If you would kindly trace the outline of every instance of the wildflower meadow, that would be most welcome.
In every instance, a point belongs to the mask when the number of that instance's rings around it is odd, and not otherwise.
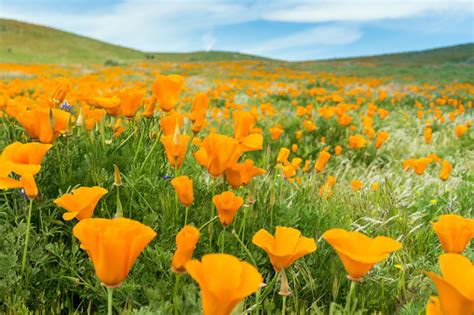
[[[0,72],[0,313],[13,314],[421,314],[474,314],[474,279],[473,252],[470,242],[474,235],[473,204],[474,135],[472,125],[474,85],[472,81],[361,75],[312,69],[279,62],[253,60],[249,61],[191,62],[142,62],[108,66],[1,64]]]

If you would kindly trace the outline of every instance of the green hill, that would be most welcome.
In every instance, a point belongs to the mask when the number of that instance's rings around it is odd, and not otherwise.
[[[255,56],[232,52],[223,52],[219,51],[182,53],[156,53],[144,52],[111,44],[52,28],[6,19],[0,19],[0,63],[7,63],[80,63],[90,64],[95,63],[102,64],[106,62],[111,63],[119,63],[143,60],[170,61],[176,62],[181,61],[216,61],[265,59]]]
[[[438,65],[446,63],[474,63],[474,43],[465,44],[431,49],[413,52],[403,52],[399,53],[370,56],[345,58],[318,61],[323,63],[332,62],[336,63],[353,62],[362,63],[385,64],[397,64]]]

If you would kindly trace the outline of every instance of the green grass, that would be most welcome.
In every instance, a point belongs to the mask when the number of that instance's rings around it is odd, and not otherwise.
[[[314,160],[324,146],[318,140],[325,135],[329,145],[345,144],[348,132],[333,120],[326,121],[315,115],[314,122],[320,127],[297,142],[294,135],[301,126],[301,119],[296,116],[290,102],[295,99],[300,105],[311,103],[317,108],[323,105],[315,97],[280,95],[271,91],[261,99],[245,97],[249,77],[245,72],[238,79],[242,86],[233,92],[249,106],[269,102],[278,110],[274,118],[263,116],[257,124],[265,133],[264,150],[245,154],[269,172],[234,192],[246,199],[246,206],[240,210],[225,236],[226,252],[248,261],[253,261],[229,231],[235,230],[251,254],[268,285],[263,291],[260,312],[278,314],[282,306],[273,270],[266,254],[251,243],[252,235],[262,227],[273,233],[275,225],[299,228],[304,236],[315,238],[319,250],[299,260],[287,271],[293,294],[286,302],[291,313],[338,313],[337,309],[344,306],[349,286],[345,272],[335,252],[321,237],[325,230],[336,227],[361,231],[371,236],[383,235],[396,238],[404,247],[376,266],[356,289],[357,307],[360,313],[399,314],[418,314],[423,312],[429,296],[438,294],[424,272],[437,270],[437,256],[443,252],[430,225],[440,214],[453,213],[473,217],[472,193],[474,186],[474,151],[472,130],[460,140],[454,137],[451,123],[433,125],[433,144],[424,144],[422,132],[425,123],[416,118],[415,100],[419,100],[428,108],[427,96],[438,97],[446,86],[440,85],[426,94],[412,92],[405,98],[392,104],[389,100],[376,101],[377,106],[391,110],[385,121],[374,120],[374,129],[389,131],[390,138],[379,151],[371,147],[357,152],[345,148],[342,157],[333,156],[323,174],[301,174],[302,185],[293,184],[283,178],[275,166],[279,149],[298,142],[298,153],[290,155]],[[138,120],[117,139],[112,139],[112,130],[97,128],[90,133],[75,127],[71,136],[59,138],[43,162],[43,167],[37,178],[40,195],[34,202],[31,236],[25,277],[20,276],[21,261],[26,225],[27,203],[16,189],[0,193],[0,313],[25,313],[29,311],[48,313],[105,313],[107,294],[95,276],[92,265],[71,231],[75,221],[62,221],[63,210],[51,203],[55,198],[77,186],[102,186],[110,191],[95,209],[94,217],[112,217],[117,207],[112,165],[118,165],[124,177],[120,194],[125,215],[152,227],[159,234],[140,256],[126,281],[114,294],[114,310],[129,314],[173,314],[174,276],[171,271],[171,258],[175,247],[174,238],[184,220],[184,208],[175,213],[175,192],[164,175],[174,174],[168,164],[161,144],[156,145],[151,159],[142,167],[146,157],[157,140],[149,137],[150,131],[158,131],[158,116],[150,120]],[[195,201],[189,212],[189,221],[199,228],[210,219],[212,192],[220,192],[230,188],[221,180],[214,182],[189,154],[180,173],[193,177]],[[425,156],[429,153],[436,153],[453,164],[454,169],[450,179],[444,183],[438,179],[439,166],[431,165],[423,176],[402,171],[402,159]],[[197,314],[200,310],[199,288],[188,276],[184,276],[178,291],[178,309],[180,314]],[[217,240],[222,228],[218,222],[212,222],[213,230],[203,229],[194,257],[219,251]],[[0,133],[0,149],[14,141],[24,141],[29,138],[13,119],[3,118]],[[329,200],[319,197],[319,188],[329,174],[338,178],[333,195]],[[116,68],[116,75],[126,78],[132,69],[139,81],[153,82],[146,68]],[[306,78],[292,80],[283,75],[278,81],[304,91],[311,86]],[[278,141],[271,141],[268,129],[279,122],[285,127],[285,133]],[[330,93],[341,89],[331,78],[319,77],[316,84],[326,87]],[[458,88],[451,96],[466,103],[473,98],[468,88]],[[76,89],[87,83],[80,71],[68,73]],[[232,120],[212,125],[222,133],[232,135]],[[367,184],[362,192],[352,192],[349,181],[356,178]],[[108,69],[96,70],[97,77],[115,88],[117,82],[105,75]],[[39,87],[22,90],[21,95],[32,98],[35,92],[46,95],[50,92]],[[207,88],[215,88],[215,82],[197,69],[196,74]],[[472,119],[472,109],[466,107],[466,113],[458,119],[457,124]],[[253,294],[240,309],[249,309],[255,302]],[[379,87],[403,91],[406,85],[387,85]],[[380,182],[380,189],[375,193],[368,188],[373,181]],[[35,78],[23,78],[27,87],[33,85]],[[345,96],[348,103],[355,103],[355,96]],[[223,104],[226,99],[213,100],[213,105]],[[194,77],[190,77],[186,83],[192,89]],[[471,247],[464,255],[474,258]],[[181,132],[190,134],[189,127]],[[360,120],[354,123],[360,129]],[[106,124],[115,119],[107,118]]]
[[[140,61],[174,62],[179,61],[216,61],[239,60],[259,60],[266,59],[251,55],[238,53],[217,51],[184,53],[164,53],[146,52],[110,44],[98,40],[47,27],[6,19],[0,19],[0,63],[23,63],[27,64],[36,63],[67,64],[103,64],[107,61],[112,64],[117,63],[119,64]]]

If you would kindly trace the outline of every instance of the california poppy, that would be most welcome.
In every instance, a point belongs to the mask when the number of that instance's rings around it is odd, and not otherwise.
[[[237,196],[232,192],[227,191],[213,197],[212,200],[217,209],[218,214],[221,224],[225,227],[231,224],[238,210],[243,204],[243,197]]]
[[[74,226],[73,231],[74,236],[81,242],[81,248],[85,249],[94,266],[96,274],[99,279],[106,287],[111,288],[118,287],[124,281],[136,260],[140,254],[156,234],[151,228],[137,221],[125,218],[106,219],[98,218],[88,218],[80,221]]]
[[[233,256],[225,254],[209,254],[202,257],[201,261],[193,260],[186,263],[185,267],[190,276],[198,283],[201,290],[203,313],[206,315],[225,315],[230,314],[237,304],[241,302],[247,296],[257,291],[263,282],[263,278],[256,268],[248,263],[240,260]]]
[[[51,103],[56,106],[58,106],[62,104],[68,92],[70,91],[71,87],[71,83],[68,79],[64,78],[60,78],[58,81],[56,86],[51,97]]]
[[[474,219],[464,218],[458,215],[450,214],[439,216],[438,222],[431,222],[432,226],[438,237],[445,252],[448,253],[452,253],[461,254],[474,236]]]
[[[439,257],[439,263],[442,276],[429,272],[427,274],[435,284],[440,298],[432,297],[427,307],[427,314],[469,315],[474,313],[474,266],[469,259],[457,254],[444,254]]]
[[[466,125],[458,125],[456,126],[455,127],[455,133],[456,137],[460,138],[461,137],[467,132],[468,128]]]
[[[19,114],[16,118],[32,139],[38,140],[43,143],[52,143],[57,136],[65,131],[70,120],[70,113],[59,109],[51,108],[40,108],[36,109],[28,110]]]
[[[367,140],[361,135],[355,135],[349,137],[348,147],[354,149],[358,149],[362,148],[366,146]]]
[[[375,264],[388,257],[390,253],[399,249],[403,246],[397,241],[387,237],[379,236],[373,239],[359,232],[351,232],[341,229],[332,229],[327,231],[323,234],[323,238],[332,246],[337,253],[347,272],[349,280],[360,281],[365,275]]]
[[[179,134],[162,136],[160,141],[165,148],[167,158],[169,162],[172,167],[180,167],[183,162],[187,148],[190,137],[186,135],[180,135]]]
[[[191,113],[190,111],[189,119],[194,122],[200,118],[200,117],[205,116],[207,108],[209,103],[209,99],[206,94],[201,92],[196,94],[192,104]]]
[[[321,151],[314,167],[316,171],[321,172],[323,171],[326,166],[328,162],[331,157],[331,153],[330,155],[327,151]]]
[[[143,98],[143,94],[138,89],[134,88],[122,89],[124,90],[119,91],[118,96],[120,100],[121,114],[128,118],[133,118],[141,104]]]
[[[224,135],[212,133],[205,138],[198,151],[194,153],[194,155],[198,163],[206,168],[211,176],[217,177],[223,174],[226,168],[236,162],[242,152],[238,150],[239,144],[237,140]]]
[[[187,207],[188,207],[192,204],[194,200],[193,189],[193,181],[187,176],[181,176],[174,178],[171,182],[172,186],[174,187],[178,197],[180,203]]]
[[[342,154],[342,147],[339,145],[338,144],[335,148],[335,155],[338,156]]]
[[[177,273],[181,273],[185,272],[185,264],[192,259],[192,256],[200,236],[200,232],[197,228],[190,225],[186,225],[177,233],[176,238],[176,245],[177,247],[172,259],[172,271]]]
[[[317,249],[314,239],[302,236],[300,231],[294,228],[277,226],[275,230],[275,236],[272,235],[264,229],[260,229],[253,237],[252,242],[257,246],[263,249],[269,256],[274,269],[278,272],[289,267],[296,260],[303,256],[313,252]]]
[[[270,128],[270,131],[272,140],[277,140],[281,135],[284,131],[282,127],[280,125],[276,125],[276,126]]]
[[[70,193],[65,194],[55,200],[54,199],[54,203],[68,211],[63,214],[63,219],[67,221],[72,220],[74,217],[80,220],[92,217],[93,212],[97,204],[103,195],[107,194],[107,190],[103,188],[98,186],[93,187],[80,187],[74,190]]]
[[[19,142],[14,142],[4,148],[0,157],[0,176],[7,176],[11,171],[19,175],[29,174],[36,175],[40,170],[42,161],[47,152],[51,149],[52,145],[33,142],[24,144]]]
[[[432,140],[432,128],[430,126],[426,126],[425,129],[424,133],[425,143],[430,144]]]
[[[381,131],[379,132],[378,132],[376,137],[375,144],[376,148],[379,149],[382,145],[382,144],[386,142],[386,141],[389,137],[389,133],[386,131]]]
[[[232,186],[233,188],[237,188],[243,185],[249,184],[254,177],[261,175],[266,173],[266,171],[262,169],[255,166],[253,160],[247,159],[242,163],[237,163],[229,164],[225,171],[225,178],[228,184]]]
[[[159,105],[162,110],[166,112],[170,112],[178,101],[180,93],[184,85],[184,80],[182,76],[174,74],[170,75],[158,75],[157,78],[152,87],[154,95],[156,96]]]
[[[449,177],[450,174],[452,170],[452,166],[447,160],[443,160],[441,165],[440,178],[441,180],[446,181]]]
[[[356,179],[351,181],[351,187],[353,191],[357,191],[361,190],[363,186],[363,182],[359,180]]]

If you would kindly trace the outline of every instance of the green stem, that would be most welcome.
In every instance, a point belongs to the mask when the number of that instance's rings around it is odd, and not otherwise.
[[[133,164],[135,163],[138,157],[138,156],[141,146],[143,140],[143,136],[145,132],[144,133],[144,129],[142,129],[140,133],[140,136],[138,145],[136,149],[135,155],[132,163]],[[133,128],[135,128],[135,122],[133,125]]]
[[[188,143],[187,144],[186,150],[184,156],[182,165],[186,160],[186,159],[188,152],[189,151],[192,144],[192,142],[195,136],[195,134],[193,133]]]
[[[223,253],[224,253],[225,247],[225,237],[226,227],[223,227],[223,230],[221,232],[221,248],[220,252]]]
[[[203,224],[199,229],[201,231],[210,224],[214,221],[218,219],[218,216],[216,216],[212,218]]]
[[[30,199],[29,209],[28,214],[27,221],[27,225],[25,241],[23,255],[21,271],[22,276],[26,265],[26,261],[28,245],[29,240],[30,230],[31,217],[32,211],[33,199]]]
[[[147,162],[151,156],[156,146],[160,141],[162,134],[161,128],[157,138],[153,144],[150,150],[145,158],[145,160],[143,161],[141,166],[139,170],[139,174],[141,174],[142,171]]]
[[[113,314],[112,310],[113,300],[113,288],[108,288],[107,286],[108,296],[108,315],[112,315]]]
[[[355,294],[356,281],[351,281],[350,289],[347,297],[346,298],[346,304],[345,309],[347,314],[349,314],[351,310],[352,306],[351,304],[353,303]]]
[[[282,315],[285,315],[286,313],[286,300],[287,296],[282,296]]]
[[[241,246],[245,251],[251,260],[253,265],[256,266],[257,266],[256,262],[253,256],[245,245],[239,237],[237,233],[233,229],[232,233],[235,237]]]
[[[188,217],[189,206],[185,208],[185,217],[184,226],[185,226],[187,225]]]
[[[174,292],[173,296],[174,308],[173,306],[175,315],[177,315],[179,314],[178,305],[178,290],[180,278],[180,275],[178,274],[176,274]]]

